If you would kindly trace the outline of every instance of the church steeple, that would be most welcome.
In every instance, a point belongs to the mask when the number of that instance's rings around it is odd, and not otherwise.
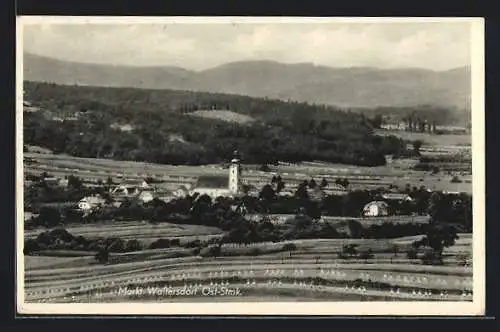
[[[239,192],[240,174],[240,158],[239,151],[235,150],[232,157],[231,163],[229,167],[229,189],[231,193],[236,194]]]
[[[232,158],[231,163],[235,163],[233,162],[239,163],[240,161],[240,155],[238,151],[239,150],[234,150]]]

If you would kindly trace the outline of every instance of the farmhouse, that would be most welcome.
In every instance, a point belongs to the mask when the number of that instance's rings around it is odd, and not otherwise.
[[[198,194],[201,195],[207,195],[214,199],[221,196],[234,196],[242,193],[240,176],[241,170],[239,154],[235,151],[229,167],[229,177],[222,176],[208,175],[200,176],[193,188],[189,192],[190,195]]]
[[[347,188],[341,185],[336,183],[331,183],[333,184],[328,184],[328,186],[324,188],[323,189],[324,192],[330,195],[346,195],[349,191]]]
[[[61,187],[67,187],[68,185],[68,180],[66,179],[59,179],[55,177],[45,177],[43,180],[43,181],[47,186],[48,187],[52,188]]]
[[[372,201],[364,206],[363,211],[363,216],[373,217],[378,216],[387,216],[388,214],[388,205],[386,202],[380,201]]]
[[[111,190],[111,194],[114,200],[118,201],[122,201],[128,199],[138,200],[144,203],[150,201],[154,199],[154,195],[152,190],[149,185],[146,181],[125,181],[118,185],[118,186]]]
[[[83,211],[88,212],[92,210],[100,207],[104,205],[105,204],[105,200],[101,197],[98,195],[96,196],[89,196],[84,198],[79,201],[78,205],[78,209],[82,210]]]
[[[293,197],[294,195],[294,193],[290,190],[281,190],[278,194],[279,197]]]
[[[142,191],[150,188],[150,187],[146,181],[126,181],[121,183],[111,191],[112,196],[117,196],[132,197],[137,195]]]

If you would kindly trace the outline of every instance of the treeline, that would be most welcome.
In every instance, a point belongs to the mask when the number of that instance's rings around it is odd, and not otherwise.
[[[320,160],[330,162],[368,166],[385,165],[385,154],[403,155],[407,152],[405,142],[395,137],[382,137],[373,135],[373,127],[370,121],[362,115],[330,107],[228,95],[160,90],[162,91],[120,88],[64,86],[43,83],[25,82],[25,98],[42,108],[42,112],[24,114],[24,143],[45,147],[57,153],[67,153],[74,156],[108,158],[174,164],[186,164],[197,165],[224,161],[236,147],[242,154],[246,163],[270,164],[279,161],[292,162]],[[217,120],[186,116],[185,113],[210,106],[220,109],[229,109],[258,119],[248,126]],[[51,114],[60,112],[81,115],[76,119],[61,122],[53,120]],[[122,131],[111,126],[116,123],[131,125],[132,131]],[[173,139],[175,135],[183,140]]]
[[[299,187],[295,197],[279,197],[270,195],[269,186],[261,191],[260,197],[225,198],[220,197],[213,201],[209,196],[190,196],[173,200],[167,203],[158,199],[142,204],[128,200],[118,207],[109,206],[97,209],[88,214],[84,214],[71,208],[42,207],[39,211],[39,215],[33,218],[26,225],[33,227],[39,226],[52,227],[73,223],[92,223],[113,220],[147,220],[153,223],[166,222],[185,224],[197,224],[216,227],[230,232],[235,227],[239,228],[243,225],[252,225],[253,221],[245,216],[251,215],[286,214],[305,217],[308,221],[317,220],[324,216],[360,217],[365,204],[379,198],[380,194],[375,191],[354,191],[344,196],[326,196],[320,201],[315,201],[302,194]],[[390,203],[389,207],[392,213],[397,215],[412,214],[429,215],[432,220],[456,225],[457,230],[464,232],[472,232],[472,197],[466,194],[454,195],[435,192],[431,194],[425,190],[415,188],[412,194],[414,200],[410,202],[405,201]],[[310,234],[327,236],[316,230]],[[314,223],[307,223],[312,227],[324,227]],[[261,227],[261,220],[256,227]]]
[[[428,124],[441,125],[463,125],[471,116],[470,110],[462,110],[454,108],[449,108],[427,105],[419,105],[421,106],[409,107],[378,107],[374,109],[363,109],[357,110],[366,116],[371,118],[378,117],[379,119],[388,118],[394,121],[400,121],[405,122],[409,125],[411,123],[413,129],[417,130],[421,129],[417,125],[419,122],[427,120]]]

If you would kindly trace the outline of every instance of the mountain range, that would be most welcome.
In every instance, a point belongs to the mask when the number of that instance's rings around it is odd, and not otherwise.
[[[286,64],[270,61],[249,61],[233,62],[202,71],[193,71],[178,67],[166,66],[139,67],[107,64],[92,64],[64,61],[25,52],[23,62],[24,80],[70,85],[80,85],[185,90],[235,94],[331,105],[342,107],[403,107],[425,105],[459,108],[469,108],[470,92],[470,72],[467,66],[444,71],[436,71],[416,68],[384,69],[365,67],[339,68],[315,65],[310,63]]]

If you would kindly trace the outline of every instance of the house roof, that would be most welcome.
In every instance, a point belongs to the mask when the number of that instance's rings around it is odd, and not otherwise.
[[[193,188],[211,188],[216,189],[227,188],[228,186],[229,180],[227,176],[208,175],[204,175],[199,177],[196,184]]]
[[[326,190],[332,190],[343,191],[347,191],[346,187],[343,186],[339,184],[335,183],[329,183],[327,187],[323,188]]]
[[[138,187],[141,186],[145,186],[143,185],[149,186],[149,184],[144,180],[139,180],[127,179],[122,181],[117,185],[120,186],[128,186],[126,187],[134,186]]]
[[[385,193],[387,194],[383,194],[382,196],[384,199],[393,200],[411,200],[411,198],[409,195],[400,193]]]

